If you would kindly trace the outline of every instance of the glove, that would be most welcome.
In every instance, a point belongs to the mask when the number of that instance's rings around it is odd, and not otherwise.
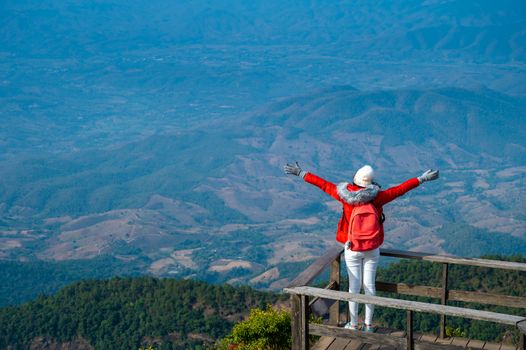
[[[299,176],[303,179],[306,174],[306,172],[302,170],[298,163],[299,162],[295,162],[294,166],[287,163],[283,168],[285,173],[288,174]]]
[[[419,182],[422,183],[426,181],[430,181],[435,180],[439,178],[439,171],[437,170],[430,169],[426,171],[422,174],[422,175],[418,177]]]

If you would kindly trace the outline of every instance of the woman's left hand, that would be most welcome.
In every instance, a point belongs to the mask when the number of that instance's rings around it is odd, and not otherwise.
[[[298,163],[299,162],[295,162],[294,166],[287,163],[283,168],[285,173],[288,174],[299,176],[301,176],[305,173],[301,168]]]

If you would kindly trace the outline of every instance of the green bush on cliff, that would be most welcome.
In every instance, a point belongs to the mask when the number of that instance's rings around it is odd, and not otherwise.
[[[271,350],[290,349],[291,345],[291,316],[287,311],[274,309],[269,305],[266,310],[255,308],[251,310],[248,319],[236,324],[233,328],[231,334],[222,340],[219,349],[224,350],[236,349],[237,350]]]

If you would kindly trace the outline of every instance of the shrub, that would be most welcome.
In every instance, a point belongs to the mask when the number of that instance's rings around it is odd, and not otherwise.
[[[219,346],[219,350],[278,350],[291,348],[291,316],[287,311],[274,309],[269,305],[266,310],[263,310],[255,308],[251,310],[248,319],[237,324],[233,328],[231,334],[222,340]]]
[[[445,328],[447,338],[448,337],[467,337],[467,332],[462,330],[460,327],[455,328],[448,326],[446,326],[446,330]]]

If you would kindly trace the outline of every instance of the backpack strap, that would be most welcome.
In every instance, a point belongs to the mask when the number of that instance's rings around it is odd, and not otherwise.
[[[348,223],[347,237],[347,241],[349,244],[348,248],[350,249],[351,237],[351,222],[352,214],[355,208],[354,207],[349,216]]]

